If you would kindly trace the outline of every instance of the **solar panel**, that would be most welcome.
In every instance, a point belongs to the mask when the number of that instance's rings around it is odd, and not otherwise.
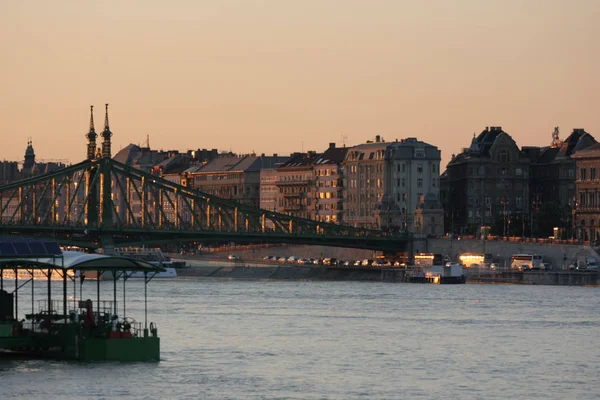
[[[24,242],[16,242],[12,245],[14,246],[18,256],[25,255],[31,255],[32,253],[28,243]]]
[[[46,248],[47,254],[52,255],[58,255],[62,254],[62,252],[58,244],[59,243],[51,242],[44,242],[44,247]]]
[[[0,256],[5,257],[25,257],[49,255],[49,256],[62,254],[58,243],[31,239],[22,237],[0,236]]]
[[[43,243],[41,242],[29,242],[29,246],[31,250],[32,254],[39,255],[46,255],[47,253],[46,248],[45,248]]]
[[[0,254],[3,255],[9,255],[13,256],[17,254],[12,243],[0,242]]]

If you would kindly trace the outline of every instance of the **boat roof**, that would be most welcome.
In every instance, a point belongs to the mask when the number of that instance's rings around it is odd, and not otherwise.
[[[126,257],[101,254],[93,254],[74,251],[64,251],[59,255],[40,257],[19,257],[18,255],[13,258],[0,258],[0,269],[47,269],[78,270],[82,271],[89,270],[118,271],[162,272],[166,270],[158,265],[154,265],[144,261]]]

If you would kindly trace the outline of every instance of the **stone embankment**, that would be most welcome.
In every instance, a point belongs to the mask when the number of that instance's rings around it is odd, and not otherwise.
[[[592,257],[597,258],[600,262],[600,257],[596,251],[588,245],[558,243],[554,244],[546,243],[537,243],[521,241],[516,238],[513,240],[486,240],[464,239],[427,239],[427,249],[418,249],[419,251],[444,254],[449,256],[452,260],[457,260],[459,255],[463,253],[487,253],[492,254],[495,262],[502,266],[510,266],[511,262],[511,256],[515,254],[538,254],[543,256],[543,261],[552,265],[553,269],[562,269],[568,265],[583,261],[588,257]]]

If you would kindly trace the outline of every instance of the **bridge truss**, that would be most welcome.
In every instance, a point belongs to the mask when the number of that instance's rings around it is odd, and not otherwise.
[[[260,209],[204,193],[139,170],[106,157],[85,161],[57,171],[0,187],[0,230],[6,234],[24,234],[41,237],[50,237],[63,243],[88,247],[105,247],[192,241],[209,242],[281,243],[316,244],[390,251],[405,251],[409,238],[403,235],[391,235],[384,232],[325,223]]]

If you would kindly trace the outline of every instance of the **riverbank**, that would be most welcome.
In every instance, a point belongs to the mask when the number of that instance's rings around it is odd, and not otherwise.
[[[184,277],[232,279],[263,280],[289,280],[304,281],[308,280],[321,281],[364,281],[397,283],[405,281],[405,276],[410,270],[402,268],[352,267],[330,266],[262,265],[245,265],[245,264],[220,261],[204,261],[205,265],[197,265],[178,270],[178,276]],[[597,286],[600,280],[597,273],[566,271],[555,272],[551,271],[504,272],[489,274],[474,274],[467,272],[466,283],[505,284],[543,285],[572,286]]]

